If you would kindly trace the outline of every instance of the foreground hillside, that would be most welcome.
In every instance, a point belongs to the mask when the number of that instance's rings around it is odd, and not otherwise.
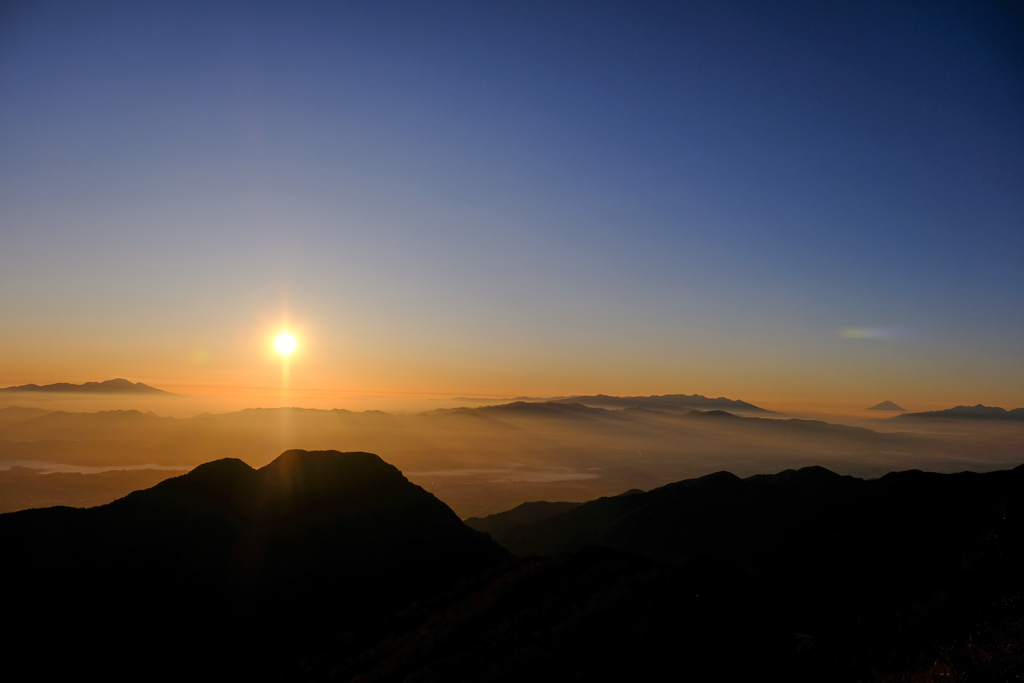
[[[8,656],[32,664],[40,677],[88,669],[127,675],[164,670],[259,674],[274,670],[331,628],[351,627],[382,616],[507,559],[509,555],[485,535],[467,528],[449,508],[403,476],[397,469],[368,453],[288,451],[258,471],[232,458],[216,461],[105,506],[87,509],[47,508],[0,515],[0,544],[4,549],[0,583],[18,590],[5,601],[5,621],[17,627]],[[116,657],[107,644],[117,643]]]
[[[551,503],[532,508],[532,520],[514,511],[467,522],[490,533],[519,556],[564,556],[596,546],[665,562],[665,567],[695,567],[711,559],[732,568],[736,591],[754,590],[755,597],[728,608],[756,623],[782,628],[815,650],[814,657],[803,658],[799,671],[814,677],[871,679],[881,674],[919,670],[959,651],[943,680],[1012,680],[1024,672],[1024,527],[1024,465],[1011,471],[947,474],[906,471],[867,481],[815,467],[741,479],[726,471],[641,492],[560,507]],[[673,599],[674,589],[646,599]],[[763,638],[780,637],[778,631],[765,627]],[[717,594],[723,607],[736,595]],[[759,602],[771,615],[754,607]]]
[[[676,680],[719,681],[765,680],[820,681],[823,668],[813,657],[803,656],[763,582],[726,564],[711,561],[674,567],[637,556],[592,547],[573,554],[523,560],[508,570],[485,575],[410,608],[364,632],[347,632],[298,667],[295,679],[306,681],[491,681],[635,681]]]
[[[758,572],[794,555],[822,556],[827,551],[857,554],[885,552],[894,557],[927,555],[933,564],[946,552],[967,542],[982,528],[990,531],[993,539],[1001,537],[1007,514],[1019,514],[1024,501],[1017,497],[1024,482],[1024,465],[1008,472],[938,474],[915,471],[891,473],[874,481],[839,475],[817,466],[770,475],[756,475],[742,479],[726,471],[674,483],[650,491],[599,499],[568,510],[555,509],[541,518],[502,528],[490,523],[500,515],[472,522],[475,527],[489,532],[501,543],[520,556],[557,554],[596,545],[671,561],[683,561],[711,553]]]
[[[983,474],[895,473],[874,481],[843,477],[818,467],[740,479],[726,472],[585,503],[529,505],[473,524],[488,529],[522,559],[460,521],[450,509],[379,458],[366,453],[288,451],[258,471],[232,458],[216,461],[105,506],[87,509],[49,508],[0,515],[1,579],[6,589],[7,665],[13,671],[30,666],[38,677],[99,675],[106,679],[221,678],[254,680],[361,681],[655,680],[667,675],[694,680],[879,681],[1008,681],[1024,674],[1024,468]]]

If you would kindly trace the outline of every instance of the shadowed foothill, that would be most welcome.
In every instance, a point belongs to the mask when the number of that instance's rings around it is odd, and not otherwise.
[[[213,671],[251,673],[279,666],[331,630],[371,620],[509,558],[508,553],[484,535],[465,526],[449,508],[373,454],[288,451],[259,471],[234,458],[216,461],[105,506],[87,509],[47,508],[0,515],[0,541],[6,552],[0,575],[3,585],[20,587],[7,603],[6,618],[19,627],[12,652],[43,654],[56,640],[74,656],[56,658],[43,657],[34,665],[39,673],[94,669],[131,674],[134,666],[180,671],[210,665]],[[67,632],[62,624],[69,619],[98,625]],[[104,644],[116,641],[120,654],[113,659]]]
[[[18,625],[8,649],[14,663],[32,661],[40,675],[102,672],[109,678],[181,676],[187,672],[262,680],[468,681],[649,679],[681,666],[697,680],[902,680],[954,670],[961,680],[1007,680],[1024,672],[1024,657],[1011,645],[1024,635],[1024,466],[1000,472],[942,475],[910,470],[867,481],[812,467],[744,478],[724,472],[583,503],[527,503],[505,513],[461,522],[449,508],[373,454],[292,450],[257,471],[236,458],[215,461],[104,506],[89,509],[49,508],[0,515],[0,540],[6,552],[0,580],[18,590],[8,599],[7,623]]]
[[[655,489],[584,503],[535,503],[466,523],[489,532],[525,559],[508,571],[486,575],[402,612],[364,642],[353,632],[308,662],[304,680],[563,680],[654,679],[672,672],[699,680],[851,681],[856,680],[1009,680],[1024,673],[1024,657],[1017,646],[1024,635],[1024,603],[1020,578],[1024,561],[1024,465],[1012,471],[939,475],[910,470],[869,482],[815,467],[741,479],[724,472]]]
[[[740,415],[726,411],[636,407],[612,409],[574,403],[522,403],[406,414],[289,408],[257,409],[180,418],[133,410],[73,412],[14,407],[0,409],[0,467],[21,466],[50,469],[175,467],[189,469],[218,458],[236,457],[258,467],[268,463],[288,448],[329,449],[345,443],[345,449],[388,454],[386,458],[464,517],[485,517],[530,500],[585,501],[635,488],[647,490],[722,468],[742,476],[819,464],[844,473],[873,478],[899,468],[943,471],[1004,469],[1019,463],[1024,436],[1017,421],[993,419],[974,420],[971,429],[959,429],[968,421],[913,419],[871,420],[872,429],[816,420]],[[66,498],[47,497],[48,504],[106,503],[86,491],[98,480],[81,477],[81,495],[68,488]],[[6,510],[14,510],[15,500],[8,500]],[[863,415],[893,416],[874,411]]]

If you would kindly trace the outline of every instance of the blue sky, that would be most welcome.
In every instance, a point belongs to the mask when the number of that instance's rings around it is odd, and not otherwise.
[[[310,345],[308,384],[388,391],[559,393],[673,391],[827,397],[901,391],[919,401],[1024,401],[1024,56],[1020,12],[987,3],[454,3],[23,3],[8,3],[0,15],[0,271],[0,313],[19,333],[4,335],[0,382],[103,379],[105,373],[162,381],[229,383],[250,374],[240,349],[283,306],[306,327]],[[212,350],[206,367],[189,363],[199,348]]]

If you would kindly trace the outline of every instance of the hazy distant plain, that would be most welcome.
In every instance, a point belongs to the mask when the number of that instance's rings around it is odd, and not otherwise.
[[[876,477],[895,470],[984,471],[1014,467],[1024,461],[1024,425],[875,420],[868,423],[873,429],[800,419],[736,417],[680,411],[618,410],[547,404],[514,404],[415,414],[299,409],[256,409],[187,418],[162,417],[137,411],[108,411],[88,413],[0,410],[0,467],[25,464],[55,470],[79,467],[114,469],[149,465],[186,468],[224,457],[236,457],[258,468],[289,448],[373,452],[397,466],[411,479],[444,500],[462,517],[492,514],[528,500],[587,500],[635,488],[646,489],[724,469],[742,476],[813,465],[863,477]],[[154,474],[145,469],[136,476],[151,485]]]

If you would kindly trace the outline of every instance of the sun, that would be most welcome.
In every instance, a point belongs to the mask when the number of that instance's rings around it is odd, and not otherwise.
[[[276,340],[275,345],[277,350],[284,355],[290,354],[296,348],[296,341],[289,333],[282,333]]]

